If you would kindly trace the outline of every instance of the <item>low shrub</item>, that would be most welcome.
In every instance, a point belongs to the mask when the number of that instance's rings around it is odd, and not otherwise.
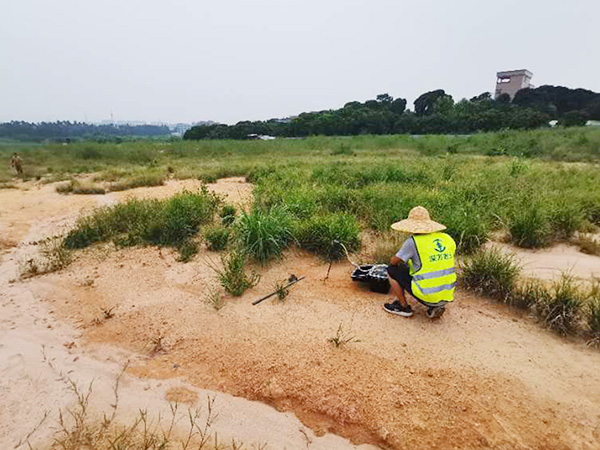
[[[242,211],[236,225],[236,236],[240,245],[249,256],[255,260],[263,264],[272,259],[280,257],[283,250],[294,240],[292,220],[286,209],[280,206],[276,206],[266,211],[259,208],[254,208],[250,212]]]
[[[226,248],[230,237],[230,230],[222,226],[211,226],[205,230],[204,234],[205,240],[206,238],[208,248],[213,251],[220,251]]]
[[[547,216],[538,205],[533,205],[528,208],[522,208],[513,214],[509,222],[509,230],[512,242],[519,247],[530,248],[543,247],[549,243],[551,232]]]
[[[222,264],[222,268],[212,266],[213,270],[217,273],[218,278],[221,285],[227,292],[234,296],[241,296],[247,289],[256,285],[260,278],[256,273],[252,273],[249,277],[245,272],[246,256],[242,251],[233,251],[221,257]]]
[[[500,250],[493,248],[492,249],[482,250],[476,253],[466,261],[462,270],[461,282],[464,287],[484,295],[504,301],[508,299],[520,274],[520,268],[515,261],[513,256],[502,253]]]
[[[93,195],[102,195],[106,194],[106,189],[103,187],[97,185],[81,183],[80,181],[76,180],[72,180],[68,183],[61,184],[56,187],[56,191],[61,194],[68,194]]]
[[[534,279],[530,279],[516,286],[507,299],[506,303],[517,308],[527,309],[537,304],[546,303],[550,300],[551,294],[546,287],[540,280]]]
[[[358,250],[361,244],[360,235],[360,228],[358,222],[354,216],[343,213],[334,213],[323,215],[315,216],[299,224],[296,236],[301,247],[328,259],[335,260],[341,259],[345,254],[343,248],[338,243],[343,244],[350,252]]]

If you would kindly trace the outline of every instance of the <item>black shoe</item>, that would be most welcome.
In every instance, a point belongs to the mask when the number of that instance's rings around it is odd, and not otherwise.
[[[445,312],[445,308],[446,307],[443,306],[439,307],[429,307],[427,310],[427,316],[431,319],[441,318]]]
[[[383,307],[385,311],[392,314],[399,315],[405,317],[410,317],[414,314],[410,305],[404,307],[398,300],[390,304],[384,304]]]

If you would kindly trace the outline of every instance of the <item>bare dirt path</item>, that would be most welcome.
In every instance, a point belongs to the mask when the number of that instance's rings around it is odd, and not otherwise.
[[[343,263],[333,267],[329,280],[323,281],[328,267],[310,255],[289,253],[285,259],[266,268],[255,268],[262,274],[262,282],[240,299],[226,299],[226,306],[218,312],[202,300],[208,286],[214,284],[214,275],[206,264],[207,259],[218,260],[218,255],[205,252],[188,264],[177,263],[173,252],[151,248],[116,250],[98,248],[80,253],[76,261],[65,271],[2,287],[1,301],[5,312],[17,307],[9,300],[30,298],[28,312],[44,327],[52,310],[52,327],[77,327],[75,350],[90,359],[83,366],[92,368],[99,357],[118,361],[121,353],[137,355],[127,373],[149,381],[147,395],[160,395],[159,383],[185,382],[196,389],[209,389],[267,403],[282,411],[291,411],[319,436],[331,430],[357,444],[368,443],[387,448],[570,448],[593,449],[600,447],[600,353],[578,343],[562,340],[517,313],[463,292],[441,321],[430,323],[419,308],[412,320],[386,315],[380,307],[385,298],[348,281],[350,268]],[[254,308],[250,302],[293,273],[306,276],[285,301],[270,300]],[[360,341],[335,349],[328,341],[341,326]],[[100,307],[114,307],[115,317],[96,325],[92,321],[100,315]],[[0,277],[7,281],[14,257],[12,253],[1,267]],[[150,342],[162,335],[164,350],[152,355]],[[1,329],[16,333],[25,325],[2,322]],[[322,448],[341,448],[350,445],[341,439]],[[306,448],[306,441],[270,448]],[[37,225],[42,230],[51,217],[43,217]],[[57,330],[44,330],[50,340]],[[318,448],[317,437],[308,448]],[[28,384],[19,390],[36,390]],[[8,419],[0,414],[0,425]]]

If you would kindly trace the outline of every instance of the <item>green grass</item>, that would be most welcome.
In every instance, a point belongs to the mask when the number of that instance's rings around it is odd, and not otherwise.
[[[241,251],[236,250],[226,254],[222,255],[221,260],[222,264],[222,268],[214,265],[210,267],[216,272],[218,280],[225,291],[234,296],[240,296],[248,289],[256,285],[260,278],[255,272],[248,276],[245,269],[247,257],[245,253]]]
[[[236,225],[235,235],[240,245],[251,258],[263,264],[272,259],[279,258],[286,247],[294,241],[292,218],[285,208],[279,206],[275,206],[267,210],[263,210],[259,208],[254,208],[250,212],[242,211]]]
[[[351,215],[343,213],[329,213],[331,214],[318,215],[300,223],[298,227],[296,236],[301,247],[306,249],[329,260],[340,260],[345,254],[343,248],[338,243],[342,244],[351,252],[359,250],[361,245],[360,234],[360,229],[358,221]]]
[[[92,215],[81,217],[77,222],[73,230],[68,233],[64,243],[68,249],[83,248],[98,242],[113,241],[116,245],[126,246],[154,244],[174,247],[182,250],[183,255],[188,254],[192,247],[186,241],[195,237],[201,225],[211,223],[221,200],[205,189],[200,192],[183,192],[165,200],[144,199],[144,200],[132,199],[126,202],[98,209]]]
[[[206,240],[208,248],[213,251],[219,251],[223,250],[227,247],[230,237],[231,233],[230,229],[219,225],[215,225],[207,228],[204,232],[204,237]]]

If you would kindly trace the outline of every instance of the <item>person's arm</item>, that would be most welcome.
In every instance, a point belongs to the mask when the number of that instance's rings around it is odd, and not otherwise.
[[[415,251],[414,240],[410,237],[406,239],[401,248],[395,255],[390,258],[390,264],[392,265],[407,264],[407,261],[413,257]]]

